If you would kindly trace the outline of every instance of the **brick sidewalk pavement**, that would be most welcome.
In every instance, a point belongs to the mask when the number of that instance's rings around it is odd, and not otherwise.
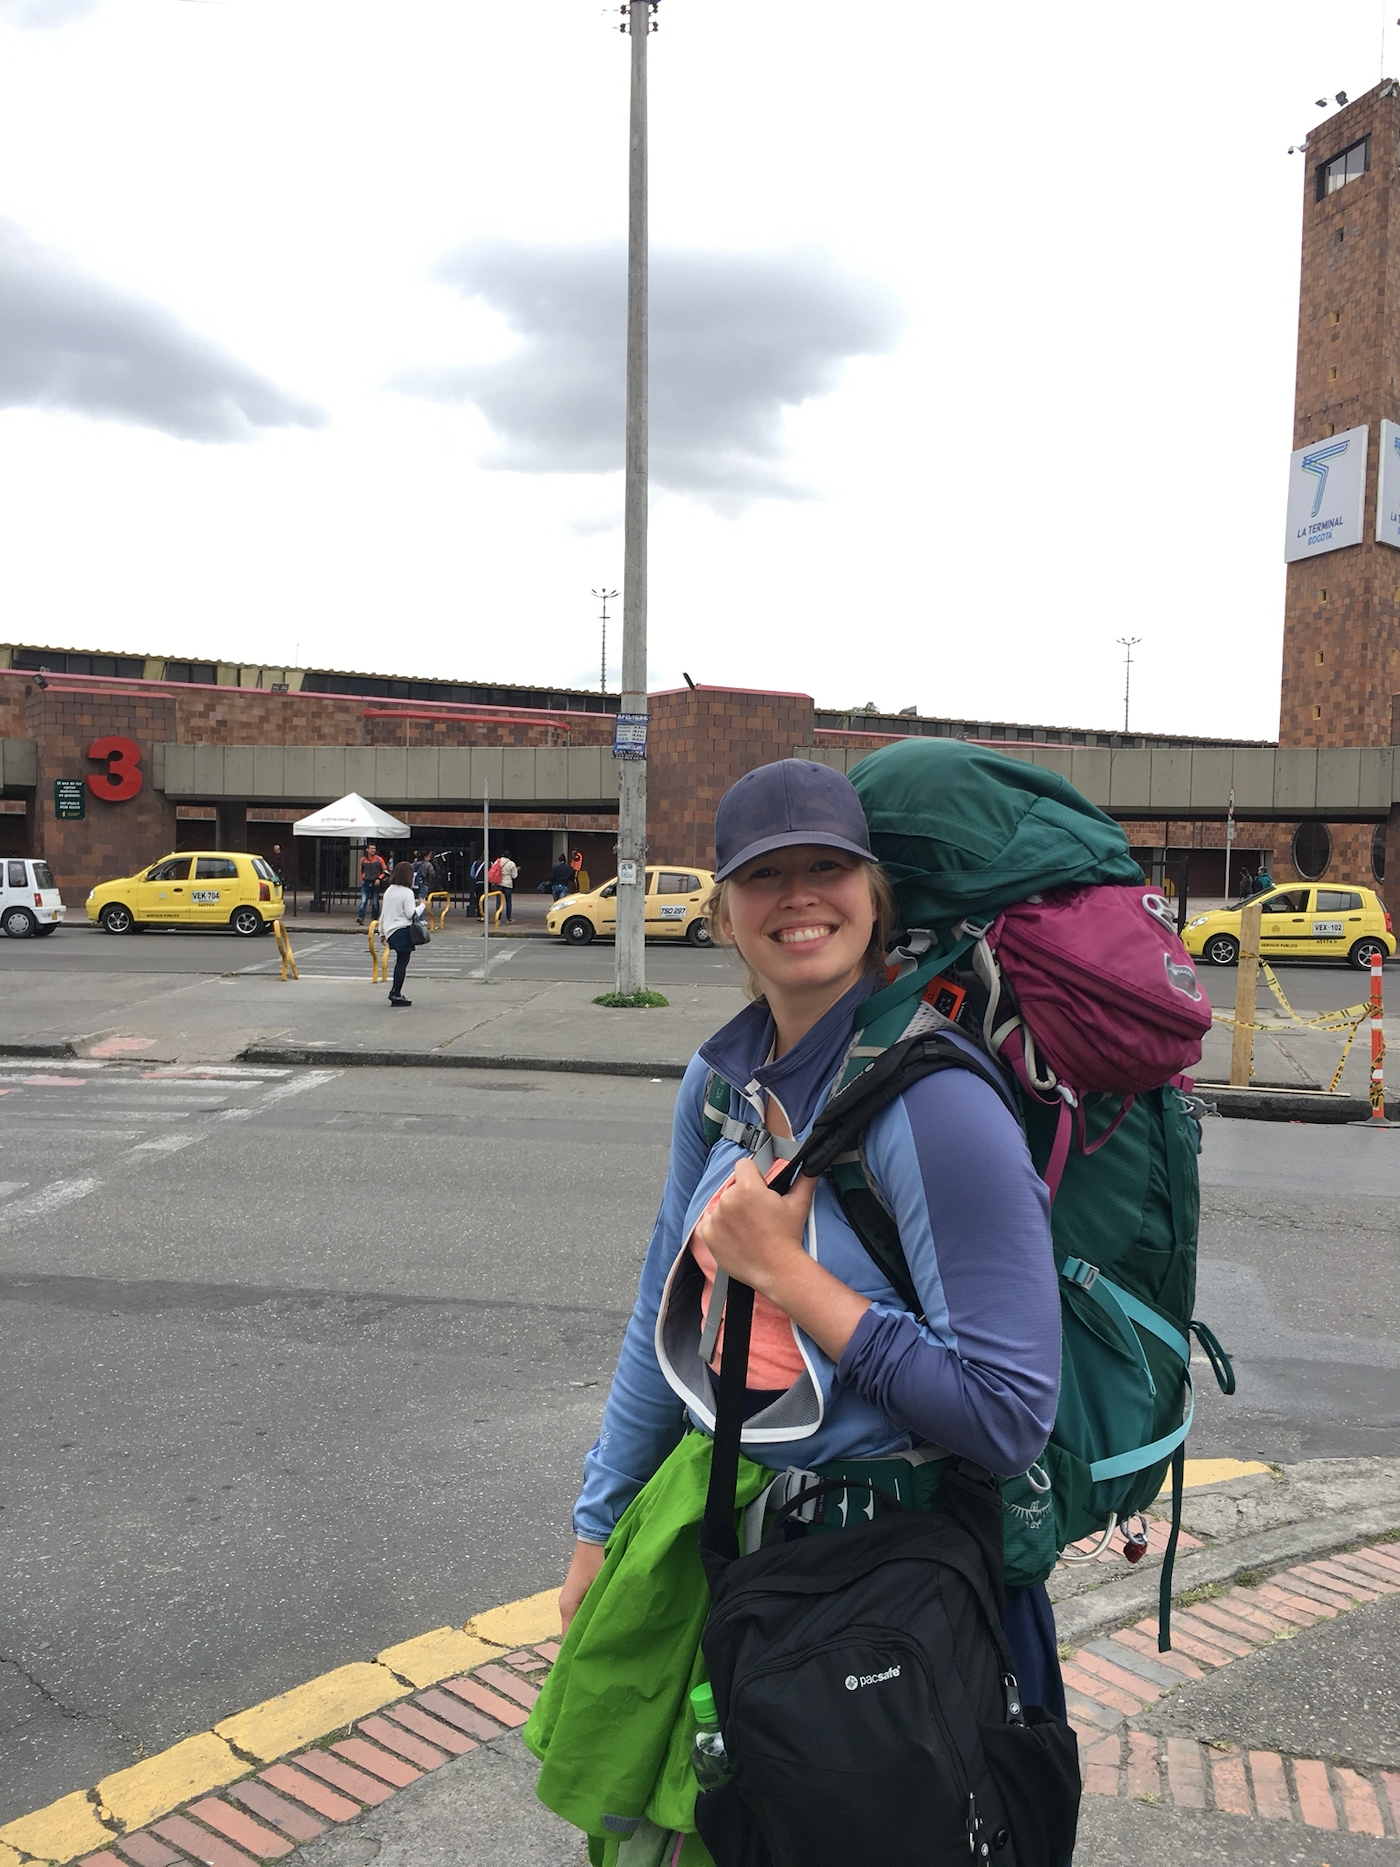
[[[1150,1617],[1063,1653],[1070,1717],[1079,1734],[1086,1795],[1241,1817],[1325,1832],[1394,1838],[1400,1835],[1400,1771],[1184,1735],[1163,1737],[1137,1727],[1137,1720],[1175,1691],[1293,1635],[1400,1592],[1400,1545],[1377,1542],[1235,1586],[1192,1590],[1173,1611],[1173,1651],[1157,1652],[1157,1622]],[[211,1792],[123,1828],[97,1792],[69,1797],[66,1828],[63,1803],[8,1825],[0,1834],[0,1867],[79,1860],[81,1867],[238,1867],[288,1857],[296,1848],[379,1807],[450,1762],[519,1729],[559,1648],[547,1640],[494,1654],[465,1672],[412,1692]],[[84,1846],[54,1846],[63,1833],[91,1836]]]

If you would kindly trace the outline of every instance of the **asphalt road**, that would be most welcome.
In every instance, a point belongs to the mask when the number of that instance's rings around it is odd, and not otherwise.
[[[674,1085],[617,1079],[415,1071],[254,1071],[0,1064],[0,1803],[5,1821],[320,1671],[553,1583],[561,1575],[580,1460],[593,1435],[661,1185]],[[1226,1402],[1204,1383],[1192,1452],[1282,1458],[1400,1452],[1400,1282],[1393,1215],[1400,1186],[1400,1134],[1215,1121],[1207,1124],[1199,1313],[1238,1357],[1240,1394]],[[15,945],[22,966],[61,957],[68,941]],[[119,957],[144,943],[94,940],[87,950]]]
[[[45,940],[11,941],[0,936],[0,974],[37,972],[47,979],[69,970],[91,974],[168,974],[180,979],[278,967],[270,940],[242,938],[220,929],[166,930],[118,938],[78,921]],[[616,969],[612,941],[599,939],[586,948],[566,948],[558,940],[503,928],[491,941],[492,966],[521,979],[611,983]],[[1369,994],[1369,979],[1345,964],[1280,961],[1274,967],[1289,1001],[1301,1012],[1314,1013],[1358,1002]],[[654,986],[739,983],[741,970],[734,954],[720,949],[696,949],[683,942],[651,941],[646,948],[648,981]],[[311,970],[359,976],[367,966],[363,935],[324,931],[310,917],[287,923],[298,958],[315,954]],[[431,966],[445,967],[445,976],[462,976],[481,964],[480,944],[453,939],[430,958],[427,948],[415,960],[415,977]],[[1211,1003],[1233,1009],[1236,970],[1201,967],[1199,976]],[[1274,1003],[1261,979],[1257,1004],[1273,1015]],[[448,922],[454,936],[461,934],[463,922]],[[1387,974],[1400,980],[1400,967]]]
[[[34,1070],[0,1070],[0,1525],[0,1821],[5,1821],[325,1669],[555,1582],[568,1559],[570,1508],[630,1304],[664,1173],[672,1086],[620,1080],[403,1072],[291,1073]]]

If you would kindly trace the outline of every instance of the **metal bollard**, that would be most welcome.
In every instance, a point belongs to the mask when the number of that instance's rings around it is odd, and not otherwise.
[[[299,979],[299,974],[291,947],[290,940],[280,917],[271,923],[281,959],[281,978],[284,983],[290,975],[294,979]]]
[[[496,890],[488,890],[482,894],[479,906],[479,918],[486,919],[486,905],[488,901],[494,901],[496,905],[490,923],[492,927],[498,926],[504,909],[504,894]]]
[[[381,951],[376,947],[376,934],[379,922],[377,918],[369,923],[366,932],[372,964],[372,983],[377,984],[387,979],[389,974],[389,949],[386,944]]]
[[[425,904],[431,931],[440,931],[447,916],[451,903],[450,895],[445,891],[434,891],[428,894]],[[432,919],[434,903],[440,903],[435,923]]]

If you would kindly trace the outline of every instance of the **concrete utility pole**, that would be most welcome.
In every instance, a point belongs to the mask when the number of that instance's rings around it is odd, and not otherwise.
[[[646,878],[647,554],[648,503],[648,212],[647,49],[657,0],[629,0],[623,9],[631,42],[628,281],[627,298],[623,639],[620,712],[614,740],[620,771],[616,945],[616,989],[621,995],[645,991],[644,915]]]

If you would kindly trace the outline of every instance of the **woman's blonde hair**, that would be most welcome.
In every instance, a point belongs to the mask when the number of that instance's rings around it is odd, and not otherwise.
[[[896,919],[896,905],[892,887],[880,864],[867,860],[864,865],[870,889],[874,920],[866,957],[870,963],[882,962]],[[734,945],[723,930],[727,917],[728,892],[735,878],[731,877],[715,884],[702,906],[701,912],[715,945],[725,947]],[[744,960],[745,989],[749,997],[756,1000],[763,995],[762,983],[751,965]]]

